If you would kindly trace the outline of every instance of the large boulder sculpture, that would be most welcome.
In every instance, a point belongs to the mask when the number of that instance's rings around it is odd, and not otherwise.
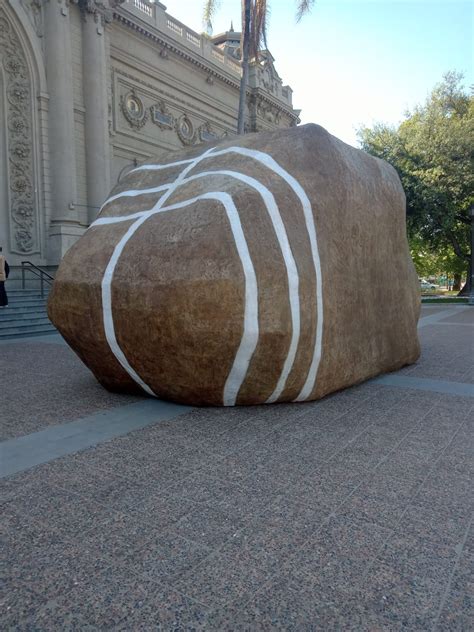
[[[73,349],[107,389],[131,392],[137,390],[178,402],[195,405],[229,405],[311,400],[415,361],[419,355],[417,332],[420,302],[417,277],[409,255],[405,225],[405,194],[393,167],[339,141],[317,125],[257,134],[176,152],[133,170],[115,187],[96,220],[62,260],[49,301],[50,318]]]

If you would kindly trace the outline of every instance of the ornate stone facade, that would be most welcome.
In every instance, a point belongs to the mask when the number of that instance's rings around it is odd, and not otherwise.
[[[7,201],[9,213],[7,219],[9,227],[8,234],[11,252],[22,256],[38,252],[38,219],[36,215],[35,186],[33,163],[33,152],[32,83],[26,59],[19,39],[12,24],[5,14],[0,14],[0,65],[2,69],[3,101],[4,147],[7,151],[8,159],[3,161],[3,180],[5,184],[2,197]],[[3,227],[6,222],[1,222]]]
[[[139,0],[3,0],[0,7],[0,244],[13,265],[27,258],[39,265],[55,265],[93,220],[113,184],[133,165],[168,150],[215,140],[235,134],[240,72],[237,50],[240,34],[231,31],[216,38],[199,35],[171,17],[162,4]],[[271,55],[265,50],[250,71],[246,130],[255,131],[297,125],[299,112],[292,109],[291,88],[283,85],[274,67]]]

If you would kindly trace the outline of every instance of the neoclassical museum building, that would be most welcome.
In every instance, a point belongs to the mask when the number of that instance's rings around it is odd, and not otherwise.
[[[236,131],[240,73],[240,34],[232,31],[214,37],[196,33],[169,15],[164,4],[142,0],[0,0],[0,245],[10,264],[19,265],[24,259],[41,266],[54,266],[96,217],[99,208],[114,184],[137,163],[166,151],[231,135]],[[262,51],[260,58],[251,65],[247,102],[246,128],[249,132],[293,126],[299,122],[299,111],[293,109],[291,87],[283,85],[268,51]]]

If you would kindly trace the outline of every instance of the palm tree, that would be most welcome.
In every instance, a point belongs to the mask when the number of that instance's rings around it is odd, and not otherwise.
[[[262,45],[266,46],[266,29],[269,12],[269,5],[267,0],[241,0],[242,8],[242,37],[241,41],[242,73],[240,87],[238,117],[238,134],[244,134],[245,107],[249,68],[249,60],[257,58]],[[218,8],[219,0],[206,0],[204,5],[203,22],[208,25]],[[315,0],[297,0],[296,13],[296,19],[298,23],[304,15],[311,10]]]

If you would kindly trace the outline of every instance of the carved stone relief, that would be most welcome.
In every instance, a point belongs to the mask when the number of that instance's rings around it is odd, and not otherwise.
[[[10,205],[10,245],[13,252],[28,254],[37,250],[37,236],[38,226],[35,206],[34,165],[33,151],[32,88],[26,60],[18,37],[5,15],[0,12],[0,63],[2,67],[5,84],[8,163],[8,182]]]
[[[267,121],[278,125],[280,121],[281,117],[281,111],[276,107],[268,103],[263,100],[259,99],[257,102],[257,115]]]
[[[209,141],[213,141],[218,139],[218,135],[212,128],[209,122],[207,122],[200,126],[199,130],[199,139],[203,142]]]
[[[102,35],[102,28],[113,21],[113,7],[121,3],[117,1],[97,0],[72,0],[73,3],[79,6],[84,19],[86,19],[87,14],[91,15],[98,27],[98,33]]]
[[[180,116],[176,123],[176,130],[179,138],[184,145],[193,145],[196,141],[197,135],[192,122],[187,115],[183,114],[184,115]]]
[[[42,4],[42,0],[20,0],[22,5],[26,12],[30,21],[33,26],[38,37],[43,37],[44,33],[44,29]]]
[[[133,89],[126,94],[121,96],[120,101],[120,106],[123,114],[130,126],[139,129],[145,124],[148,118],[148,112],[145,108],[143,102]]]
[[[160,129],[165,130],[173,129],[175,125],[175,119],[172,114],[167,107],[166,103],[162,100],[150,107],[150,109],[152,122],[156,124]]]

